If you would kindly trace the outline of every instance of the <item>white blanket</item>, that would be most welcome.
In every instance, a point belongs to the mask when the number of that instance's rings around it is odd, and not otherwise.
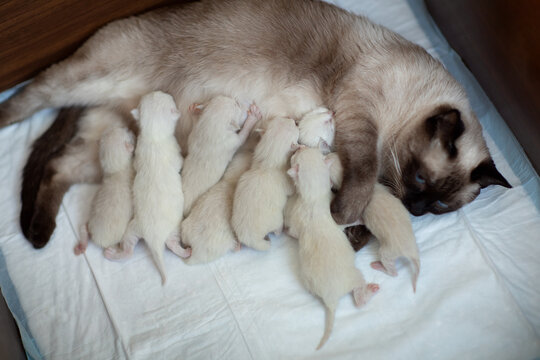
[[[443,62],[466,88],[484,128],[489,147],[498,167],[515,188],[489,187],[473,202],[457,212],[439,216],[427,215],[412,219],[420,251],[422,266],[416,294],[412,292],[409,271],[404,264],[398,265],[399,277],[392,278],[370,269],[369,263],[376,259],[377,242],[372,243],[357,254],[356,264],[364,273],[366,280],[379,283],[382,289],[364,308],[356,309],[350,297],[344,297],[338,306],[334,331],[321,351],[314,352],[324,328],[324,309],[320,302],[306,291],[299,281],[296,242],[286,237],[273,238],[270,253],[261,253],[245,248],[208,265],[188,266],[170,252],[164,254],[169,283],[163,287],[145,245],[138,245],[132,258],[123,262],[112,262],[104,259],[99,248],[91,244],[84,256],[74,257],[73,248],[77,241],[79,225],[86,219],[91,196],[97,187],[86,185],[74,186],[66,196],[57,219],[57,228],[49,244],[43,250],[34,250],[21,234],[18,223],[21,172],[33,140],[49,125],[55,113],[48,110],[36,114],[32,119],[0,131],[0,262],[2,291],[19,324],[28,355],[32,358],[71,359],[311,359],[315,358],[358,359],[530,359],[540,356],[540,245],[539,180],[519,145],[480,88],[438,31],[419,0],[335,0],[336,5],[364,14],[426,48]]]

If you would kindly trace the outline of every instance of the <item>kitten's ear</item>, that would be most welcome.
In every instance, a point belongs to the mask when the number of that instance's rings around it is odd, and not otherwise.
[[[132,115],[134,119],[138,121],[140,118],[139,110],[136,108],[131,110],[131,115]]]
[[[320,152],[324,155],[328,155],[331,151],[330,147],[327,142],[322,139],[320,139],[318,144],[318,148]]]
[[[126,141],[124,142],[126,150],[130,153],[132,153],[134,150],[134,144],[130,141]]]
[[[177,118],[181,117],[181,113],[178,109],[173,107],[172,109],[171,107],[171,114],[174,114],[172,115],[179,117]]]
[[[257,128],[253,130],[255,132],[260,134],[261,136],[264,135],[265,130],[262,128]]]
[[[332,168],[331,167],[335,160],[336,160],[334,156],[328,156],[328,155],[324,157],[324,161],[328,168]]]
[[[298,178],[299,165],[298,164],[294,165],[294,166],[287,170],[287,174],[294,180],[296,181]]]
[[[461,119],[460,111],[454,109],[442,111],[438,114],[427,119],[425,123],[425,128],[428,135],[432,140],[437,139],[444,145],[450,157],[455,157],[457,154],[457,150],[454,143],[457,138],[464,132],[465,128],[463,121]]]
[[[512,188],[512,187],[499,171],[496,168],[494,163],[492,159],[490,159],[482,162],[472,171],[471,176],[471,181],[476,182],[483,188],[484,188],[490,185],[500,185],[508,188]]]

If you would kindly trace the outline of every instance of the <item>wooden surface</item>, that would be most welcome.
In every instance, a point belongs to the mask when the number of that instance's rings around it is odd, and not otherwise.
[[[40,71],[52,64],[70,55],[86,39],[99,28],[112,20],[143,12],[148,9],[180,1],[166,0],[96,0],[92,1],[70,0],[18,0],[0,1],[0,92],[34,76]]]
[[[523,147],[536,170],[540,174],[540,1],[534,0],[426,0],[426,4],[434,19],[452,47],[457,51],[484,89]]]

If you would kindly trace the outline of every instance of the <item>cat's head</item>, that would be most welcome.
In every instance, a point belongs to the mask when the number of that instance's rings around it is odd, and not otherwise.
[[[497,170],[489,153],[483,137],[481,127],[472,111],[467,106],[461,109],[456,106],[443,104],[438,106],[424,114],[415,124],[414,128],[395,137],[396,141],[388,147],[383,157],[383,167],[379,180],[390,187],[395,195],[400,198],[409,211],[414,215],[421,215],[428,212],[440,214],[456,210],[476,198],[482,188],[492,185],[511,187],[507,181]]]

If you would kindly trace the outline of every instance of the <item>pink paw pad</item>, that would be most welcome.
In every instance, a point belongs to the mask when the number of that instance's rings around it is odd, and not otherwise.
[[[81,254],[85,253],[85,252],[87,248],[87,244],[83,243],[78,243],[74,248],[74,252],[77,256]]]

